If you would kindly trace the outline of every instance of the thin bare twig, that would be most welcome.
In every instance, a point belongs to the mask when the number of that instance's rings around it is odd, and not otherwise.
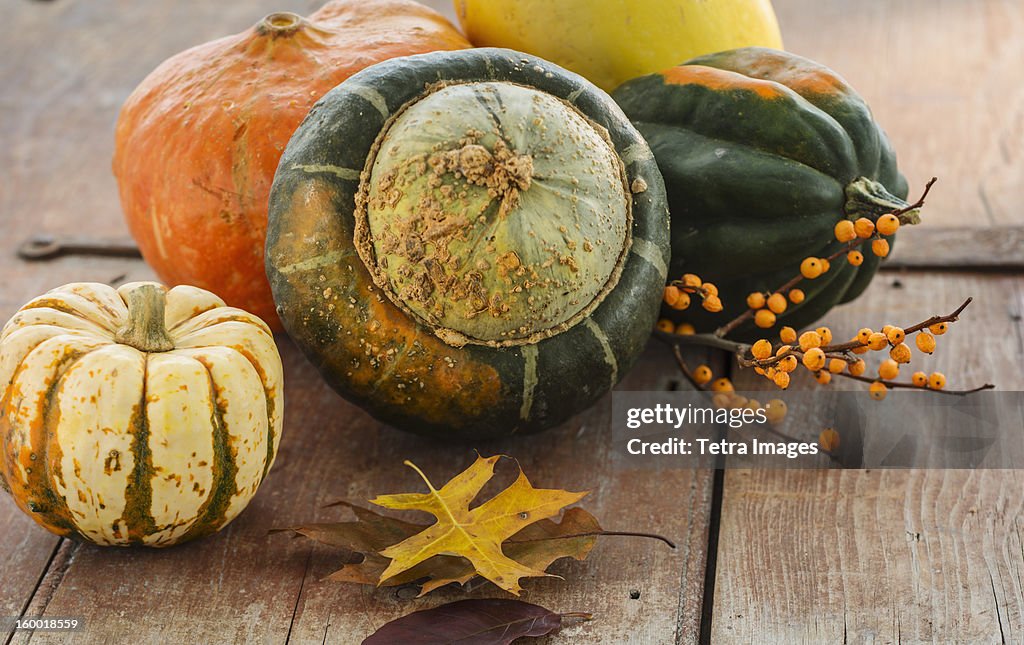
[[[663,542],[672,549],[676,549],[676,544],[671,540],[658,534],[642,532],[616,531],[603,530],[595,533],[597,535],[612,536],[635,537],[647,538],[659,540]]]
[[[959,320],[959,316],[973,301],[973,297],[968,297],[962,304],[949,314],[933,316],[922,322],[904,328],[905,335],[909,335],[927,328],[932,325],[947,322],[955,322]],[[853,340],[847,342],[827,346],[822,348],[825,352],[842,352],[865,346],[857,340]]]
[[[872,383],[879,382],[890,388],[904,388],[909,389],[924,390],[941,394],[956,396],[964,396],[986,390],[994,389],[996,385],[988,383],[968,390],[953,390],[925,388],[908,382],[901,382],[850,374],[847,372],[839,372],[834,375],[866,383]]]
[[[749,344],[718,337],[710,333],[704,333],[681,335],[655,329],[655,338],[670,345],[689,345],[706,347],[725,350],[731,353],[741,353],[750,348]]]
[[[679,345],[673,345],[673,353],[680,370],[693,388],[698,391],[703,391],[704,388],[696,381],[683,356]]]
[[[924,189],[921,195],[916,202],[893,212],[893,214],[899,217],[911,211],[921,209],[924,205],[927,197],[932,187],[937,182],[937,177],[932,177],[926,184]],[[907,223],[901,219],[901,223]]]

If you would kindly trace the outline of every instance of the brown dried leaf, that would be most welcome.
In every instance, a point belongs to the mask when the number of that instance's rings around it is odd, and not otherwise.
[[[594,516],[582,508],[575,507],[566,510],[560,523],[548,519],[539,521],[526,527],[513,536],[503,547],[507,555],[537,569],[546,569],[553,562],[564,557],[571,557],[577,560],[584,560],[589,554],[603,530]]]
[[[328,506],[345,506],[352,509],[358,521],[331,523],[320,523],[282,529],[275,529],[271,532],[290,531],[330,546],[343,548],[362,553],[378,552],[423,530],[427,525],[413,523],[381,515],[370,510],[341,500]]]

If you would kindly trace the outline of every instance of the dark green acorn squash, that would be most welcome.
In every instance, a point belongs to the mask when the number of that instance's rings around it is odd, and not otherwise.
[[[672,219],[672,254],[670,278],[693,272],[717,285],[725,311],[712,315],[695,306],[677,315],[701,331],[711,331],[745,310],[749,292],[769,292],[799,273],[799,263],[807,256],[827,257],[841,247],[832,232],[839,219],[876,218],[906,204],[907,182],[897,169],[894,151],[863,100],[841,77],[822,65],[782,51],[760,48],[743,48],[700,57],[666,71],[630,80],[615,90],[612,95],[650,144],[665,180]],[[831,263],[830,272],[800,285],[807,295],[801,304],[791,304],[775,323],[800,329],[816,321],[835,305],[852,300],[865,289],[880,263],[865,244],[863,265],[855,268],[842,258]],[[736,338],[764,336],[766,332],[748,323],[734,330]]]
[[[589,406],[613,386],[642,350],[657,316],[669,255],[669,219],[662,180],[649,147],[608,95],[577,75],[535,57],[499,48],[416,55],[381,63],[356,74],[323,97],[294,134],[282,157],[271,192],[266,265],[277,309],[288,332],[334,388],[381,419],[404,429],[445,438],[475,439],[543,430]]]

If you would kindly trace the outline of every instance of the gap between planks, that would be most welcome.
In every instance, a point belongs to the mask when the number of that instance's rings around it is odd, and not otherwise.
[[[71,563],[79,545],[71,540],[64,538],[60,538],[55,546],[52,554],[31,594],[23,607],[20,617],[38,617],[44,615],[46,609],[56,590],[60,585]],[[35,630],[17,631],[12,630],[8,635],[5,641],[5,645],[19,645],[28,643]]]

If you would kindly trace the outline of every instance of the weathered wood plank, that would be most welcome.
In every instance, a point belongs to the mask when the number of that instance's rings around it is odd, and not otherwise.
[[[948,269],[965,270],[978,269],[1008,272],[1024,270],[1024,226],[974,227],[947,227],[917,226],[902,233],[891,254],[882,265],[883,270],[907,269]]]
[[[288,346],[290,434],[308,438],[285,444],[279,465],[250,510],[222,536],[167,552],[113,551],[64,545],[30,606],[53,616],[91,602],[90,620],[100,631],[79,635],[81,643],[139,635],[136,640],[280,640],[291,630],[298,641],[330,635],[344,643],[353,624],[369,627],[418,603],[397,600],[354,623],[360,608],[379,592],[352,594],[315,580],[331,567],[330,553],[264,534],[267,527],[307,520],[321,502],[378,491],[378,482],[393,483],[396,491],[413,483],[399,467],[400,455],[424,454],[424,467],[451,471],[469,455],[392,432],[335,399]],[[158,62],[181,49],[243,28],[271,10],[291,9],[305,14],[320,3],[315,0],[261,0],[239,4],[62,0],[54,3],[19,2],[7,15],[9,52],[0,66],[0,82],[9,89],[0,102],[0,162],[6,170],[0,189],[0,216],[6,231],[0,242],[0,269],[5,277],[0,306],[4,318],[26,299],[62,282],[85,279],[113,282],[151,277],[139,262],[70,258],[43,265],[25,265],[10,259],[16,244],[33,232],[82,229],[98,235],[124,234],[109,166],[114,118],[122,99]],[[791,49],[837,67],[867,96],[901,152],[901,163],[916,186],[935,173],[942,179],[926,214],[929,227],[1020,223],[1021,157],[1007,142],[1021,141],[1021,131],[1020,6],[1008,1],[923,3],[775,0]],[[824,525],[848,534],[830,513],[816,514],[814,490],[842,500],[869,538],[899,554],[898,532],[882,541],[871,517],[912,518],[925,527],[916,568],[892,570],[901,581],[866,599],[867,628],[890,634],[870,621],[887,614],[879,597],[902,609],[901,591],[943,598],[964,583],[971,587],[949,611],[954,621],[972,610],[987,611],[981,590],[986,566],[993,571],[992,588],[1010,584],[1020,546],[1009,533],[1016,525],[1016,496],[992,500],[1000,482],[967,478],[967,497],[985,504],[973,516],[953,499],[964,482],[951,479],[901,481],[848,473],[836,483],[752,481],[746,491],[777,491],[776,524],[765,513],[746,530],[742,489],[734,485],[733,515],[723,516],[723,545],[738,538],[754,545],[775,525],[786,536],[797,526],[797,542],[810,548]],[[591,503],[607,525],[619,513],[625,527],[642,519],[691,546],[689,553],[664,554],[643,546],[605,540],[587,563],[570,563],[564,572],[603,591],[589,595],[570,582],[543,581],[532,598],[569,610],[592,600],[606,619],[565,632],[571,639],[607,640],[604,621],[620,620],[619,633],[637,639],[671,623],[664,617],[626,633],[632,622],[672,607],[664,591],[672,574],[678,582],[674,632],[681,643],[694,640],[699,605],[708,484],[704,474],[688,480],[672,474],[667,483],[629,480],[598,485]],[[30,524],[6,498],[0,500],[0,520],[7,538],[0,547],[0,610],[17,613],[40,579],[56,541]],[[603,412],[596,410],[580,418],[587,428],[578,440],[569,429],[540,437],[518,456],[540,485],[588,486],[588,473],[597,478],[607,456],[589,446]],[[769,604],[784,586],[760,587],[763,574],[755,567],[752,578],[722,577],[717,592]],[[853,558],[857,551],[832,549],[824,553],[829,567],[775,579],[827,585],[844,577],[833,553]],[[909,300],[923,311],[935,304],[936,293],[907,290],[880,304],[872,294],[860,302],[880,320],[896,300]],[[1014,356],[988,351],[967,361],[968,369],[1020,374]],[[785,621],[810,621],[822,613],[809,590],[796,589]],[[665,490],[682,491],[698,511],[643,509],[643,502],[666,504]],[[996,592],[1004,612],[994,623],[1019,620],[1019,587]],[[848,575],[872,593],[867,579],[890,571],[866,552],[864,565]],[[1020,286],[1008,281],[1009,288],[985,292],[1004,303],[1009,294],[1013,313],[1021,313]],[[892,490],[919,491],[912,511],[895,513]],[[955,573],[922,581],[924,567],[934,562]],[[936,282],[943,299],[957,300],[955,279]],[[990,636],[992,613],[970,623]],[[639,601],[620,597],[641,583]],[[1019,331],[1003,340],[1019,348]],[[735,628],[715,635],[754,634]],[[847,596],[828,596],[833,609]],[[429,2],[450,12],[446,0]],[[1007,481],[1007,490],[1019,490],[1019,482]],[[857,501],[858,490],[875,497]],[[748,614],[740,601],[735,613]]]
[[[1018,272],[1024,269],[1024,226],[1005,226],[984,228],[972,227],[938,227],[922,226],[903,232],[893,250],[881,267],[882,271],[935,269],[965,271],[976,270],[1008,272]],[[76,257],[62,263],[58,260],[49,260],[47,264],[22,264],[16,270],[41,279],[40,290],[52,283],[62,268],[66,268],[71,275],[110,265],[101,275],[112,276],[106,280],[119,282],[147,277],[149,273],[142,264],[129,260],[104,261],[94,257]],[[15,305],[14,301],[5,302],[0,299],[0,303],[13,309]],[[118,267],[123,269],[117,276],[113,269]]]
[[[713,642],[790,643],[857,642],[949,642],[996,643],[1021,642],[1021,571],[1021,489],[1024,479],[1018,471],[737,471],[727,473],[714,607]]]
[[[929,0],[774,0],[787,50],[815,59],[839,71],[867,100],[897,149],[901,166],[915,194],[932,175],[940,177],[924,217],[933,226],[983,226],[1020,224],[1024,187],[1024,66],[1019,64],[1024,57],[1024,6],[1016,0],[939,1]]]
[[[1019,642],[1024,635],[1024,594],[1020,574],[1024,566],[1021,527],[1024,522],[1024,475],[1017,471],[914,470],[901,471],[736,471],[725,472],[713,609],[712,642]],[[940,341],[935,355],[914,364],[946,372],[952,387],[991,380],[1004,390],[1024,389],[1021,313],[1024,308],[1024,279],[993,275],[926,274],[909,272],[896,278],[887,274],[876,281],[862,299],[835,311],[827,319],[837,335],[851,335],[857,326],[914,323],[934,313],[946,313],[969,295],[976,299],[962,319]],[[738,388],[761,388],[766,381],[738,375]]]
[[[48,535],[18,509],[7,495],[0,491],[0,525],[4,526],[3,537],[0,544],[0,616],[11,617],[22,615],[58,546],[59,538]],[[11,632],[0,631],[0,639],[6,640]]]

